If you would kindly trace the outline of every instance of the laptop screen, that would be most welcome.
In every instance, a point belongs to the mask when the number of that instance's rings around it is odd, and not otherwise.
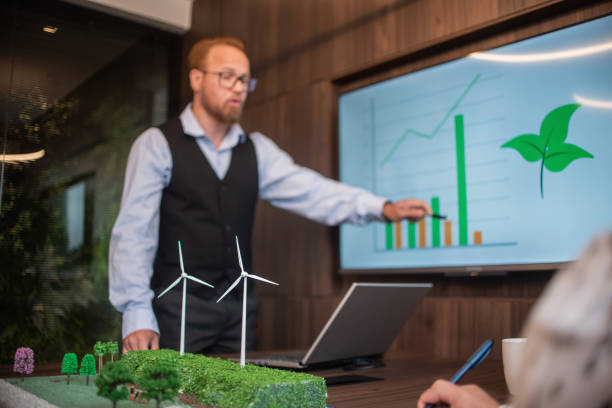
[[[350,359],[358,357],[380,355],[386,351],[404,325],[415,311],[432,284],[428,283],[411,284],[403,283],[353,283],[340,303],[309,350],[302,361],[303,365],[308,365],[338,360]]]

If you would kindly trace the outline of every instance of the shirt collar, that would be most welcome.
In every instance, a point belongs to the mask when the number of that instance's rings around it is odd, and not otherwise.
[[[212,142],[205,133],[192,111],[192,103],[189,103],[181,113],[180,118],[183,128],[184,133],[193,137],[204,137],[208,142],[212,143]],[[219,150],[230,149],[234,147],[239,143],[245,142],[246,135],[241,127],[237,122],[230,127],[221,144]]]

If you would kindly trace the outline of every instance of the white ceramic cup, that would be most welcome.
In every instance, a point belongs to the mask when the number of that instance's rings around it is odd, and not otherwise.
[[[516,395],[517,389],[517,383],[520,375],[519,371],[522,357],[525,347],[527,339],[525,338],[507,338],[502,340],[502,356],[505,380],[509,391],[512,395]]]

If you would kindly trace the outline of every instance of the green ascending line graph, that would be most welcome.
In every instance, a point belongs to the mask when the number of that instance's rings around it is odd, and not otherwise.
[[[465,150],[464,119],[463,114],[455,114],[454,119],[457,187],[457,198],[458,210],[457,215],[459,246],[468,246],[468,216]],[[437,124],[431,133],[426,133],[413,129],[406,129],[397,140],[381,162],[381,167],[389,160],[408,136],[413,135],[428,139],[433,139],[443,126],[458,108],[461,103],[480,78],[481,74],[477,73]],[[441,227],[439,219],[433,219],[431,227],[432,247],[441,247]],[[389,223],[385,232],[386,249],[391,250],[398,246],[393,244],[394,238],[393,228]],[[408,248],[416,248],[416,226],[410,222],[408,230]],[[440,204],[439,197],[433,197],[430,202],[434,213],[440,213]]]
[[[384,166],[389,160],[405,140],[408,135],[413,135],[429,139],[433,138],[440,130],[469,92],[476,83],[480,77],[480,73],[478,73],[469,84],[436,126],[432,132],[426,133],[413,129],[406,129],[400,136],[389,151],[385,156],[379,166]]]

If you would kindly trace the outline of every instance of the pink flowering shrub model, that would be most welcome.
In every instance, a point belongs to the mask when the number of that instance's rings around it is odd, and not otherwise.
[[[32,349],[25,347],[21,347],[17,349],[15,354],[13,371],[17,373],[22,374],[22,381],[24,381],[24,376],[31,374],[34,370],[34,354]]]

